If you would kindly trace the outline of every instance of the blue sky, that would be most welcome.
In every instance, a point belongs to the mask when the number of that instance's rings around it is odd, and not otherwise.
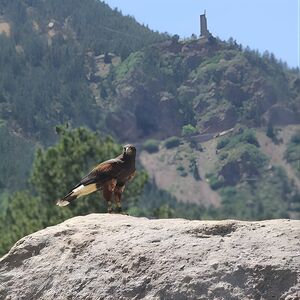
[[[287,62],[290,67],[295,67],[299,66],[300,55],[299,50],[299,20],[300,16],[299,5],[300,0],[104,0],[113,8],[118,7],[123,14],[134,16],[137,21],[143,24],[148,25],[151,29],[172,34],[178,34],[182,37],[189,37],[192,33],[199,34],[199,16],[206,8],[209,29],[212,34],[226,40],[231,36],[244,46],[248,46],[253,49],[257,49],[261,52],[268,51],[274,53],[276,57]]]

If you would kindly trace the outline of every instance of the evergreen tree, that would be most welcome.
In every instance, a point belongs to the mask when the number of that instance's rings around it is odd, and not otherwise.
[[[38,149],[32,170],[31,182],[34,187],[37,194],[49,208],[49,219],[51,224],[59,221],[63,218],[81,214],[85,214],[93,212],[106,212],[106,204],[101,198],[99,193],[95,193],[89,196],[79,199],[67,207],[61,208],[55,206],[55,202],[66,194],[85,175],[96,165],[101,162],[116,156],[121,153],[122,149],[111,137],[101,137],[97,134],[83,127],[71,130],[65,128],[61,126],[57,128],[59,135],[59,141],[55,146],[51,147],[46,150]],[[126,207],[134,204],[142,190],[147,177],[145,173],[141,171],[132,182],[127,185],[123,198],[126,203],[123,207]]]

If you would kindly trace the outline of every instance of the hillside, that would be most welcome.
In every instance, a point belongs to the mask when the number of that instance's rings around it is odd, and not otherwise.
[[[199,205],[219,207],[221,200],[219,195],[211,189],[208,182],[205,179],[205,175],[210,169],[209,162],[211,166],[216,142],[216,139],[202,144],[204,151],[190,148],[189,143],[184,143],[178,147],[169,149],[161,145],[160,150],[155,153],[148,153],[147,151],[143,151],[140,156],[141,163],[146,169],[148,173],[154,180],[157,186],[162,190],[166,190],[178,200],[184,203],[193,203]],[[198,169],[199,177],[194,178],[195,168]]]
[[[113,79],[110,90],[106,89],[103,101],[112,106],[107,122],[120,138],[127,139],[136,139],[150,137],[164,138],[173,135],[180,135],[183,125],[193,125],[198,133],[216,133],[233,127],[238,123],[251,127],[286,125],[299,122],[299,100],[300,82],[297,78],[297,71],[285,69],[272,55],[266,54],[262,56],[258,53],[249,49],[242,49],[242,46],[232,42],[225,42],[212,38],[206,41],[200,39],[183,41],[172,39],[149,47],[145,50],[133,53],[112,72],[109,80]],[[124,131],[120,125],[124,122],[128,123],[131,128]]]
[[[72,126],[84,125],[94,130],[99,129],[103,132],[109,132],[105,126],[103,109],[98,105],[91,88],[94,79],[90,75],[91,70],[96,69],[96,59],[101,54],[112,53],[121,60],[126,58],[130,53],[167,37],[139,24],[131,17],[125,17],[117,10],[110,9],[108,5],[96,0],[78,1],[32,1],[15,0],[0,2],[0,102],[1,150],[1,180],[0,189],[11,189],[11,186],[23,188],[28,178],[23,171],[16,175],[15,168],[19,166],[27,165],[26,173],[29,174],[33,159],[36,144],[47,146],[53,145],[57,138],[55,126],[67,122]],[[16,148],[19,155],[6,152],[7,147]],[[8,147],[6,140],[12,141]],[[24,152],[19,151],[24,144]],[[14,175],[14,184],[10,181]]]
[[[238,44],[232,39],[221,41],[218,37],[181,39],[177,35],[171,36],[156,32],[111,8],[103,2],[95,0],[44,0],[5,0],[0,2],[0,210],[0,254],[4,254],[14,241],[24,235],[79,214],[105,211],[105,206],[97,194],[85,198],[64,211],[53,208],[55,201],[64,194],[87,172],[102,160],[114,157],[120,153],[122,143],[134,143],[137,148],[137,179],[126,189],[124,197],[124,210],[131,215],[155,218],[183,217],[193,219],[229,219],[258,220],[276,218],[300,219],[299,163],[300,159],[300,82],[298,70],[291,69],[268,52],[262,54]]]
[[[108,5],[96,0],[80,1],[29,1],[15,0],[13,1],[1,1],[0,10],[0,24],[4,24],[9,27],[9,35],[3,30],[0,36],[0,65],[1,69],[0,82],[0,118],[8,121],[10,127],[28,137],[32,137],[47,144],[53,143],[54,139],[53,127],[63,122],[69,122],[76,126],[84,124],[95,129],[102,118],[101,109],[97,106],[89,87],[88,68],[93,62],[93,57],[110,52],[114,53],[124,59],[133,51],[136,51],[165,37],[139,24],[131,17],[124,17],[119,11],[110,9]]]
[[[116,10],[112,10],[105,4],[99,1],[89,0],[83,3],[79,1],[27,1],[16,0],[1,2],[0,23],[4,29],[0,35],[0,64],[2,72],[0,79],[0,118],[9,121],[8,127],[19,133],[50,145],[55,139],[53,127],[66,121],[76,126],[84,124],[92,128],[115,133],[119,140],[129,139],[135,141],[150,136],[163,137],[180,134],[183,125],[191,124],[200,132],[215,132],[230,128],[239,122],[248,126],[285,125],[298,122],[299,116],[299,100],[300,80],[297,80],[297,73],[287,69],[272,55],[267,53],[262,56],[231,41],[225,42],[212,38],[206,41],[193,39],[180,42],[176,36],[171,38],[153,31],[139,24],[131,17],[126,17]],[[121,126],[126,121],[127,127]]]
[[[276,220],[259,222],[223,221],[189,221],[181,219],[163,220],[152,220],[116,215],[105,215],[93,214],[83,217],[76,217],[56,226],[47,228],[24,238],[17,242],[7,255],[0,259],[0,298],[5,299],[125,299],[257,299],[265,300],[280,299],[299,299],[300,279],[299,241],[300,221]]]
[[[167,191],[181,203],[192,203],[209,208],[216,208],[210,216],[205,214],[205,209],[202,208],[204,217],[252,219],[263,219],[284,217],[299,218],[299,180],[291,165],[287,161],[285,156],[291,137],[300,129],[299,124],[282,128],[277,137],[283,141],[275,144],[266,134],[263,130],[251,130],[240,127],[236,128],[222,137],[217,137],[201,143],[196,142],[204,138],[200,135],[192,137],[192,142],[183,138],[179,146],[168,149],[165,142],[161,142],[157,152],[151,153],[143,151],[140,156],[141,163],[153,179],[155,183],[159,188]]]
[[[225,42],[213,37],[209,39],[193,39],[181,41],[172,36],[172,39],[158,43],[140,51],[131,54],[126,60],[112,68],[109,75],[103,77],[103,84],[98,86],[100,96],[99,101],[107,111],[106,124],[120,140],[147,141],[154,138],[159,148],[157,153],[142,153],[140,157],[141,162],[159,188],[167,191],[179,201],[217,208],[219,217],[259,218],[288,217],[299,218],[299,186],[297,176],[297,158],[292,155],[294,170],[288,163],[285,156],[291,135],[283,138],[279,131],[285,132],[286,127],[294,123],[294,134],[300,121],[299,79],[296,70],[289,70],[271,54],[266,52],[263,55],[237,44],[232,40]],[[277,159],[264,147],[265,141],[272,132]],[[164,146],[174,135],[180,139],[180,145],[170,149]],[[225,130],[234,130],[235,134],[229,134],[226,139],[218,138],[212,139]],[[247,128],[253,128],[251,140],[247,141]],[[246,131],[245,136],[237,134],[239,128]],[[221,146],[222,142],[228,144],[228,148]],[[195,168],[199,178],[195,179]],[[239,137],[245,141],[238,141]]]
[[[232,40],[225,42],[213,37],[206,39],[193,39],[181,41],[174,37],[170,40],[158,43],[138,52],[131,54],[126,60],[114,67],[104,83],[111,82],[99,88],[101,93],[105,87],[104,96],[99,100],[107,110],[106,123],[120,140],[135,140],[147,143],[147,139],[156,139],[158,153],[141,153],[140,160],[158,187],[167,191],[179,201],[218,208],[223,207],[220,217],[258,218],[287,217],[299,217],[299,187],[296,175],[297,170],[288,165],[285,156],[290,137],[282,138],[278,132],[293,124],[299,124],[300,118],[299,80],[296,70],[289,70],[271,54],[267,53],[263,55],[237,44]],[[280,159],[274,161],[270,153],[264,148],[264,138],[271,133],[278,147],[273,148]],[[175,135],[180,141],[178,145],[171,149],[163,145]],[[213,138],[225,130],[234,130],[225,137]],[[199,178],[195,179],[195,168]],[[299,128],[295,125],[294,132]],[[126,128],[121,124],[127,124]]]

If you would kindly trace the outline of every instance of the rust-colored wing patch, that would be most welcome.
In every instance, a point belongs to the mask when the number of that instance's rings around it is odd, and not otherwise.
[[[136,173],[136,171],[135,171],[131,174],[130,175],[128,178],[128,181],[130,181],[135,177]]]

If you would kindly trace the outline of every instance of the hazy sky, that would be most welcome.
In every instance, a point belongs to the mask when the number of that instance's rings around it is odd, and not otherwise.
[[[137,21],[143,24],[148,25],[151,29],[172,34],[178,34],[182,37],[189,37],[192,33],[199,34],[199,15],[206,9],[208,21],[208,28],[212,34],[226,40],[231,36],[244,46],[249,46],[253,49],[257,49],[261,52],[267,50],[274,53],[276,57],[286,61],[288,65],[294,67],[299,66],[300,55],[299,50],[299,20],[300,16],[299,5],[300,0],[104,0],[113,8],[118,7],[124,14],[134,16]]]

